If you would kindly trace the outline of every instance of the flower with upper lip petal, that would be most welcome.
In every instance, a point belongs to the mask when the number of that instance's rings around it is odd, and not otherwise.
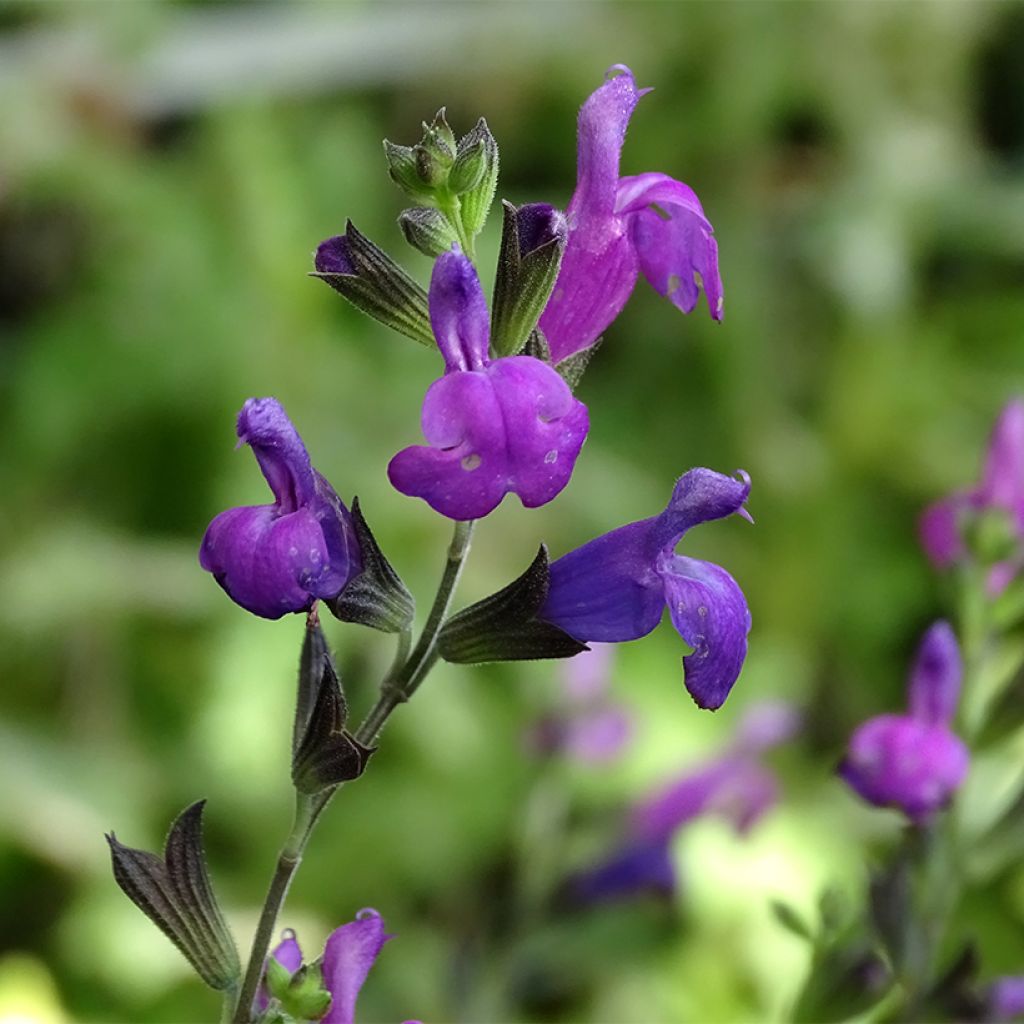
[[[619,178],[619,161],[628,123],[638,100],[649,90],[637,88],[631,71],[621,64],[610,68],[605,82],[585,101],[578,118],[578,184],[568,207],[569,237],[554,291],[539,322],[556,363],[593,344],[624,307],[641,271],[655,289],[685,313],[695,309],[701,281],[713,319],[722,319],[723,298],[716,242],[698,197],[689,186],[657,172]]]
[[[1021,543],[1024,539],[1024,398],[1014,398],[1005,405],[996,421],[991,434],[981,481],[976,487],[955,493],[929,506],[921,516],[919,524],[920,540],[929,558],[936,567],[942,569],[963,561],[969,555],[964,530],[978,517],[991,510],[1006,516],[1008,539],[1015,538],[1017,551],[989,566],[988,589],[991,596],[998,596],[1020,572],[1024,559]]]
[[[358,912],[354,920],[335,929],[327,939],[320,961],[323,987],[331,998],[325,1014],[319,1018],[323,1024],[354,1024],[356,1000],[369,972],[386,943],[394,937],[385,933],[383,920],[377,910],[366,908]],[[286,929],[283,940],[271,954],[289,973],[294,974],[301,966],[303,957],[294,933]],[[259,1012],[265,1011],[269,1002],[269,996],[264,983],[257,995],[254,1008]],[[420,1024],[416,1020],[404,1024]]]
[[[549,593],[537,617],[556,626],[580,642],[597,641],[620,642],[644,637],[658,625],[667,604],[674,627],[694,650],[683,658],[685,685],[699,707],[712,710],[721,707],[739,674],[746,654],[750,617],[744,596],[735,580],[718,565],[673,553],[676,545],[690,527],[737,512],[749,518],[743,506],[751,486],[745,472],[738,479],[697,467],[678,479],[668,506],[660,515],[618,528],[557,559],[549,568]]]
[[[838,773],[866,801],[880,807],[897,807],[914,823],[923,823],[947,804],[966,776],[970,760],[966,746],[950,729],[960,692],[962,667],[958,643],[949,624],[940,620],[927,631],[918,650],[909,688],[909,715],[884,714],[867,720],[854,733]]]
[[[469,520],[488,515],[509,492],[517,493],[525,507],[537,507],[553,499],[566,486],[590,425],[586,407],[574,398],[566,382],[547,364],[530,356],[489,357],[489,314],[474,266],[456,247],[436,260],[429,291],[431,325],[445,362],[445,374],[427,390],[422,411],[422,429],[428,445],[407,447],[392,459],[387,472],[392,483],[401,493],[422,498],[436,511],[454,520]]]
[[[261,617],[276,619],[289,612],[307,611],[316,599],[333,599],[362,567],[359,547],[353,533],[349,511],[328,482],[313,468],[307,450],[281,404],[275,398],[253,398],[246,400],[236,422],[239,444],[249,444],[275,497],[274,504],[228,509],[214,518],[206,531],[199,554],[200,563],[238,605]]]

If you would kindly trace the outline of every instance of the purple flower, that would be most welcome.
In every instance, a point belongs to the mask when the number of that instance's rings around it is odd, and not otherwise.
[[[655,289],[685,313],[694,310],[702,282],[713,319],[721,320],[723,300],[716,241],[696,194],[686,185],[658,172],[619,178],[619,161],[628,123],[639,98],[649,90],[638,90],[630,69],[618,64],[608,71],[605,82],[585,101],[578,118],[578,183],[567,210],[570,234],[553,294],[539,322],[556,363],[593,344],[624,307],[641,271]]]
[[[992,1020],[999,1021],[1010,1021],[1024,1016],[1024,976],[1004,976],[995,980],[988,989],[987,998],[988,1006]]]
[[[677,885],[671,847],[675,837],[683,827],[699,818],[714,815],[724,818],[742,836],[778,801],[779,787],[776,777],[761,761],[762,753],[790,739],[799,728],[799,717],[790,706],[776,703],[756,704],[745,714],[729,747],[722,755],[695,768],[690,766],[637,803],[630,812],[628,840],[612,855],[595,867],[574,877],[571,884],[572,894],[585,903],[605,902],[649,891],[670,895]]]
[[[918,825],[947,805],[967,774],[970,756],[964,744],[950,729],[960,691],[962,667],[958,644],[949,623],[938,621],[925,633],[911,674],[908,715],[885,714],[868,720],[853,733],[847,754],[839,769],[841,777],[864,799],[875,806],[897,808]]]
[[[322,1024],[354,1024],[356,1000],[370,970],[386,942],[393,937],[384,933],[383,921],[379,913],[370,907],[357,912],[355,920],[336,929],[327,939],[321,960],[324,987],[331,997],[331,1003],[325,1015],[321,1018]],[[293,932],[286,929],[283,940],[271,954],[293,974],[302,964],[302,954]],[[265,989],[261,989],[256,1002],[256,1009],[261,1012],[266,1008],[269,1000]],[[419,1024],[410,1020],[407,1024]]]
[[[613,645],[595,644],[590,648],[566,661],[563,669],[564,710],[544,716],[527,733],[528,744],[534,752],[545,754],[559,753],[574,761],[596,763],[612,761],[623,753],[633,734],[633,720],[625,708],[611,699],[608,693]]]
[[[289,612],[307,611],[315,599],[333,599],[361,568],[361,557],[348,510],[327,481],[312,467],[307,450],[280,403],[274,398],[251,398],[244,403],[237,420],[237,437],[252,449],[275,498],[274,504],[233,508],[217,515],[207,528],[198,559],[237,604],[259,616],[274,620]]]
[[[590,425],[586,407],[573,397],[568,385],[548,364],[529,356],[489,358],[489,315],[474,265],[454,247],[435,261],[429,293],[431,324],[445,363],[445,374],[428,389],[422,409],[422,430],[429,445],[408,447],[394,456],[387,470],[392,484],[403,494],[420,497],[441,514],[458,521],[479,518],[491,512],[508,492],[517,493],[525,507],[537,507],[553,499],[566,486]]]
[[[686,687],[700,708],[716,709],[722,705],[739,674],[746,654],[750,616],[744,596],[734,579],[720,566],[673,553],[680,539],[693,526],[738,512],[750,519],[743,506],[750,489],[749,477],[741,471],[739,480],[700,467],[689,471],[677,481],[669,505],[660,515],[620,527],[559,558],[550,567],[550,588],[539,616],[580,641],[622,642],[646,636],[658,625],[667,604],[674,627],[694,650],[683,658]]]
[[[975,488],[953,494],[929,506],[921,516],[919,527],[920,538],[926,553],[937,568],[945,568],[963,560],[968,554],[963,530],[974,517],[988,510],[1002,510],[1008,516],[1013,533],[1018,540],[1024,539],[1024,399],[1016,398],[1007,403],[996,421],[989,442],[985,465],[981,481]],[[992,566],[988,589],[996,597],[1021,568],[1015,559]]]

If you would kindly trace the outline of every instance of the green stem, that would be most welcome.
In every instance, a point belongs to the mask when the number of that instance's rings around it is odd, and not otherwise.
[[[237,982],[222,992],[222,1008],[220,1024],[231,1024],[239,993],[239,986]]]
[[[247,1024],[251,1019],[251,1011],[278,916],[292,879],[300,863],[311,832],[314,818],[313,801],[308,795],[297,793],[293,828],[280,852],[274,874],[270,883],[253,941],[247,969],[232,1020],[233,1024]]]
[[[464,254],[475,264],[476,260],[474,238],[466,232],[461,211],[461,203],[458,196],[450,195],[440,203],[440,209],[448,219],[455,231]]]
[[[367,746],[373,743],[387,719],[397,706],[407,701],[420,685],[438,658],[437,638],[446,616],[470,548],[475,521],[455,522],[452,539],[449,545],[446,564],[435,599],[422,632],[412,653],[395,675],[382,686],[380,697],[356,733],[356,739]]]

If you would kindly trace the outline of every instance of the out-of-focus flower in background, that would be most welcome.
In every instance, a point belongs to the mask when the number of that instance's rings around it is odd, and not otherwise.
[[[945,807],[968,773],[969,750],[950,728],[958,701],[962,675],[962,665],[958,642],[949,624],[940,620],[927,631],[918,650],[909,685],[909,715],[886,714],[870,718],[855,731],[839,771],[842,778],[865,800],[879,807],[896,807],[915,823],[925,823],[935,812]]]
[[[989,596],[998,596],[1021,571],[1024,540],[1024,399],[1017,397],[1008,402],[997,419],[989,440],[981,481],[973,488],[955,493],[929,506],[921,516],[919,527],[921,541],[927,555],[937,568],[944,569],[959,563],[976,553],[987,567]]]
[[[774,772],[764,763],[764,753],[790,740],[800,728],[800,715],[788,704],[767,702],[753,705],[744,716],[722,755],[695,767],[690,766],[637,802],[629,812],[625,840],[608,858],[571,878],[567,889],[574,900],[586,904],[625,899],[646,892],[667,895],[675,891],[678,883],[672,852],[673,839],[688,824],[708,815],[724,818],[739,835],[745,835],[779,799],[779,782]]]

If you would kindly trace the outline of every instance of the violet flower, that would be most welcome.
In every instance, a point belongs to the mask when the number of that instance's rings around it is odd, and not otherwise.
[[[986,1000],[990,1015],[989,1019],[996,1021],[1011,1021],[1024,1017],[1024,976],[1004,976],[996,979],[988,988]]]
[[[689,767],[637,803],[630,812],[627,839],[608,859],[571,879],[570,892],[583,903],[605,902],[634,896],[644,891],[670,896],[678,886],[672,851],[673,838],[687,825],[705,816],[723,817],[741,837],[778,801],[779,785],[774,773],[763,763],[762,756],[768,750],[789,740],[799,730],[800,718],[791,706],[779,702],[755,705],[746,712],[730,744],[722,755],[694,768]]]
[[[385,944],[393,936],[385,934],[382,916],[371,907],[359,911],[353,921],[337,928],[327,939],[321,959],[323,986],[331,996],[331,1003],[325,1015],[320,1019],[322,1024],[354,1024],[356,1000],[369,972]],[[292,974],[301,966],[303,957],[294,933],[286,929],[283,940],[270,954]],[[266,1009],[270,999],[265,987],[261,987],[256,1000],[255,1008],[259,1013]],[[404,1024],[420,1024],[415,1021],[408,1021]]]
[[[945,807],[967,774],[970,758],[966,747],[950,728],[960,693],[962,666],[958,643],[950,625],[940,620],[927,631],[919,648],[909,685],[909,715],[884,714],[868,720],[855,731],[838,772],[860,797],[878,807],[896,807],[916,824],[925,824],[935,812]]]
[[[590,425],[586,407],[574,398],[566,382],[548,364],[529,356],[489,357],[489,313],[473,263],[455,247],[436,260],[429,290],[430,321],[445,363],[445,374],[428,388],[422,410],[422,430],[429,445],[408,447],[393,457],[387,471],[391,482],[401,493],[422,498],[436,511],[454,520],[478,519],[492,511],[509,491],[517,494],[525,507],[537,507],[553,499],[567,484]]]
[[[690,470],[677,481],[667,508],[657,516],[623,526],[572,551],[551,564],[549,594],[538,615],[580,641],[622,642],[646,636],[660,623],[666,604],[674,626],[693,651],[683,657],[685,685],[699,707],[714,710],[723,704],[739,674],[746,654],[750,616],[744,595],[735,580],[718,565],[673,553],[680,539],[693,526],[737,512],[750,519],[743,506],[750,489],[749,477],[741,471],[739,480],[704,468]]]
[[[625,708],[610,698],[609,689],[613,645],[596,644],[563,663],[563,709],[543,716],[527,732],[527,744],[533,752],[547,755],[560,754],[571,760],[587,763],[604,763],[617,759],[623,752],[633,736],[633,720]]]
[[[649,90],[637,89],[631,70],[620,64],[608,70],[605,81],[585,102],[579,113],[577,186],[567,210],[569,238],[554,291],[539,322],[556,363],[592,345],[625,306],[641,270],[653,287],[686,314],[695,308],[702,282],[713,319],[722,320],[723,301],[716,242],[697,196],[689,186],[657,172],[619,178],[619,163],[628,123],[639,98]]]
[[[217,515],[207,529],[199,553],[199,561],[236,603],[256,615],[275,620],[288,612],[308,611],[315,599],[334,599],[361,567],[361,558],[348,510],[327,481],[312,466],[306,448],[280,403],[274,398],[248,398],[236,420],[239,444],[249,444],[276,499],[273,504],[232,508]]]
[[[1024,399],[1016,398],[1007,403],[998,417],[989,440],[981,482],[972,489],[955,493],[929,506],[922,515],[919,524],[920,539],[927,555],[937,568],[946,568],[964,560],[967,555],[965,528],[975,517],[989,510],[1001,510],[1007,515],[1012,532],[1018,540],[1024,540]],[[1020,571],[1020,560],[1001,561],[990,568],[988,585],[991,596],[998,596]]]

